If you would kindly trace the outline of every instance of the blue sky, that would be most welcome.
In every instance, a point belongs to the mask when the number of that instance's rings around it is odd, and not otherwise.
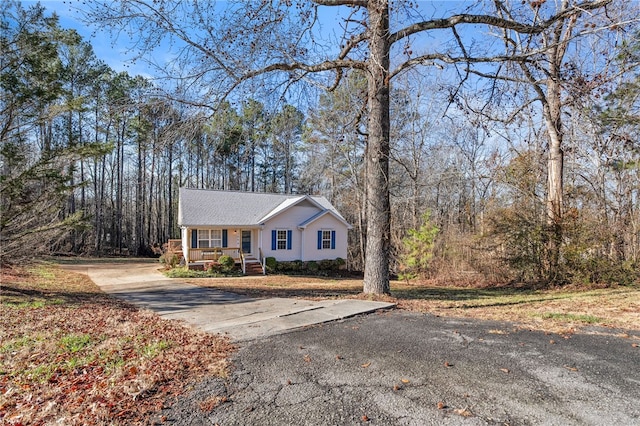
[[[116,72],[126,71],[131,75],[142,75],[149,77],[147,68],[143,62],[133,63],[130,61],[131,55],[127,54],[127,46],[130,41],[123,36],[116,42],[113,41],[109,32],[100,31],[97,27],[88,26],[82,22],[81,10],[77,10],[82,7],[83,2],[76,0],[40,0],[40,4],[45,8],[48,14],[56,12],[60,19],[60,27],[67,29],[74,29],[82,36],[84,41],[88,42],[92,45],[97,58],[103,61],[112,68]],[[36,0],[23,0],[22,3],[24,7],[36,4]]]

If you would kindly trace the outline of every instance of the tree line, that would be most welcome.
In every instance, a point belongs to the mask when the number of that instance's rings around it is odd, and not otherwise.
[[[582,2],[580,8],[599,12],[580,16],[568,1],[560,11],[552,10],[547,20],[524,19],[524,9],[497,1],[490,14],[483,21],[498,29],[494,36],[503,42],[505,51],[491,52],[491,61],[465,51],[459,58],[449,51],[416,59],[417,39],[403,45],[393,86],[389,87],[388,144],[372,158],[371,107],[372,84],[367,66],[334,67],[341,70],[331,91],[307,91],[304,104],[294,105],[272,97],[258,97],[257,90],[215,103],[215,109],[166,95],[163,88],[145,78],[113,71],[93,53],[91,46],[74,31],[60,28],[57,18],[38,5],[25,9],[19,3],[3,1],[2,24],[1,115],[2,214],[0,228],[2,262],[18,262],[40,252],[149,255],[169,238],[177,238],[177,191],[180,186],[243,191],[323,194],[355,225],[349,241],[349,267],[365,270],[372,243],[388,245],[387,271],[407,277],[420,276],[444,280],[502,282],[513,280],[542,283],[593,282],[630,283],[637,279],[640,248],[640,177],[637,110],[638,82],[638,30],[634,22],[621,29],[622,4],[609,2]],[[381,195],[382,215],[388,214],[388,232],[370,226],[381,219],[372,204]],[[427,72],[404,65],[431,61],[450,64]],[[442,28],[454,28],[451,41],[459,47],[464,37],[452,25],[441,23]],[[300,66],[290,68],[288,79],[303,78],[292,71],[316,71]],[[380,171],[379,186],[371,186],[372,175]],[[542,15],[543,2],[528,8]],[[526,43],[521,39],[530,32],[535,36]],[[355,40],[344,50],[355,50]],[[484,13],[490,8],[478,1]],[[283,80],[270,81],[281,88]],[[429,262],[414,262],[416,256]]]

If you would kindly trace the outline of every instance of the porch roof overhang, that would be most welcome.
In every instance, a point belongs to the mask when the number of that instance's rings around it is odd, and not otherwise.
[[[180,225],[181,230],[182,229],[206,228],[225,229],[260,229],[264,228],[264,224],[193,224],[191,225]]]

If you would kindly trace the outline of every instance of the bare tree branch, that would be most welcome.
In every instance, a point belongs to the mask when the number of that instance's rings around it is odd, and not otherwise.
[[[551,26],[555,23],[577,13],[590,10],[594,10],[610,4],[613,0],[598,0],[596,1],[586,1],[578,4],[571,8],[564,10],[541,23],[536,25],[530,25],[507,19],[490,15],[479,15],[461,14],[452,16],[448,18],[425,21],[413,24],[390,35],[390,42],[394,43],[413,34],[429,30],[450,28],[462,24],[484,24],[499,28],[511,30],[525,34],[538,34]]]

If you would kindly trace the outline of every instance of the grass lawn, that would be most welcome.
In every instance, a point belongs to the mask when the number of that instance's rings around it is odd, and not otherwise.
[[[206,375],[225,376],[227,372],[227,357],[234,350],[227,340],[188,328],[176,322],[159,319],[157,315],[131,306],[106,295],[85,275],[64,271],[55,266],[49,265],[26,270],[3,269],[0,277],[2,284],[0,296],[0,424],[15,425],[40,424],[87,425],[96,424],[149,424],[162,421],[158,413],[174,396],[185,391],[196,379]]]
[[[436,315],[512,321],[523,327],[559,333],[570,333],[589,325],[613,327],[640,331],[640,287],[623,287],[585,290],[576,289],[533,290],[510,287],[484,288],[436,286],[427,282],[421,283],[394,281],[390,284],[392,296],[376,297],[376,299],[396,303],[399,308],[411,311],[430,313]],[[258,277],[191,279],[190,283],[258,297],[293,297],[317,299],[340,298],[372,298],[362,294],[362,281],[357,279],[335,279],[270,275]]]

